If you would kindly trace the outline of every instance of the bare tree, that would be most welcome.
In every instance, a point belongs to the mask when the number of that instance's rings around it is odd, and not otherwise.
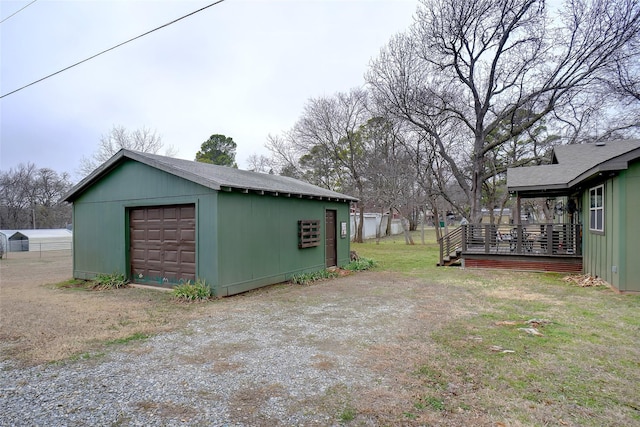
[[[597,89],[599,78],[607,74],[621,49],[627,49],[626,58],[638,60],[640,53],[634,43],[640,30],[640,3],[634,0],[571,0],[566,3],[558,21],[548,19],[544,0],[423,0],[410,33],[395,37],[372,65],[367,77],[377,102],[392,116],[406,120],[431,136],[432,148],[445,162],[470,202],[472,219],[480,220],[483,184],[496,173],[488,163],[489,153],[531,129],[544,118],[559,112],[577,98]],[[496,136],[495,130],[506,125],[506,132]]]
[[[0,213],[0,219],[2,224],[2,228],[12,229],[13,228],[32,228],[33,223],[32,218],[32,207],[35,202],[35,187],[34,183],[37,170],[36,166],[32,162],[27,164],[21,164],[16,167],[0,174],[0,206],[2,210]]]
[[[254,153],[247,158],[248,170],[256,172],[269,173],[271,174],[274,173],[274,166],[272,160],[268,157],[263,155],[259,155]]]
[[[270,151],[271,155],[270,160],[274,166],[278,174],[296,178],[300,178],[302,174],[299,163],[300,158],[306,153],[298,147],[295,142],[295,136],[292,135],[292,131],[287,131],[280,135],[268,135],[265,147]]]
[[[353,89],[346,93],[338,93],[332,97],[323,97],[309,100],[301,117],[292,130],[298,150],[306,153],[299,164],[308,166],[315,165],[320,166],[320,172],[325,175],[329,172],[329,177],[339,184],[337,190],[350,191],[348,184],[352,185],[358,198],[360,218],[356,232],[355,241],[362,242],[363,238],[363,223],[365,203],[365,190],[364,171],[366,167],[367,150],[361,132],[361,127],[366,123],[370,116],[367,108],[368,94],[360,89]]]
[[[394,211],[401,212],[401,216],[409,216],[408,207],[414,204],[410,199],[410,189],[415,185],[415,177],[414,164],[404,147],[404,135],[401,126],[383,117],[372,117],[361,129],[362,138],[366,142],[367,152],[366,167],[363,173],[365,179],[367,195],[366,199],[372,202],[371,208],[377,209],[381,215],[376,233],[377,243],[382,235],[388,235],[391,230],[391,221]],[[382,230],[382,225],[386,214],[387,216],[386,230]]]
[[[161,138],[154,129],[153,131],[145,127],[133,131],[129,131],[123,126],[116,126],[114,125],[108,134],[102,136],[99,142],[97,150],[89,157],[82,157],[78,172],[84,177],[94,171],[100,165],[105,162],[121,149],[127,149],[142,152],[156,154],[165,148],[165,155],[170,156],[174,156],[177,152],[173,146],[165,147]]]
[[[33,163],[19,165],[5,172],[0,172],[0,227],[12,229],[29,228],[52,228],[63,227],[71,221],[71,212],[70,205],[61,201],[62,196],[69,190],[72,184],[67,173],[59,174],[52,170],[47,168],[38,169]]]

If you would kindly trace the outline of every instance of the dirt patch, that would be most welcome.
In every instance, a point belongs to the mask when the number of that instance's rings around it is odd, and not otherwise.
[[[302,342],[316,345],[319,350],[333,350],[342,346],[347,339],[353,341],[353,328],[359,324],[363,331],[379,329],[383,335],[410,335],[434,328],[451,317],[463,314],[461,308],[447,302],[457,300],[451,294],[455,289],[443,287],[431,290],[421,281],[398,280],[395,275],[388,273],[361,273],[307,286],[284,284],[276,285],[212,303],[188,305],[174,303],[167,293],[141,288],[133,288],[96,292],[73,287],[56,287],[52,285],[72,278],[72,264],[70,251],[52,253],[12,253],[10,258],[0,261],[0,315],[3,320],[0,342],[3,356],[29,364],[56,361],[89,352],[100,352],[107,343],[143,334],[153,334],[183,327],[191,320],[215,313],[216,318],[231,319],[235,315],[255,310],[254,304],[266,304],[294,318],[304,312],[306,318],[282,323],[279,327],[294,334],[303,324],[323,324],[331,331],[330,338],[309,334],[298,337]],[[225,355],[218,361],[231,367],[236,366],[227,360],[230,354],[244,350],[212,343],[207,355]],[[240,332],[253,326],[229,321],[228,326],[232,331]],[[369,345],[377,338],[363,332],[362,342],[352,342],[353,345]],[[184,361],[188,363],[203,363],[203,356],[184,354]],[[331,365],[331,360],[318,360],[319,367]],[[130,352],[141,351],[131,347]]]
[[[72,279],[72,260],[70,251],[38,252],[11,253],[8,259],[0,259],[0,316],[3,326],[0,332],[0,346],[3,356],[29,364],[47,362],[63,359],[86,352],[99,351],[108,342],[141,334],[151,334],[172,329],[198,316],[202,307],[194,306],[185,308],[169,302],[170,296],[165,293],[133,288],[110,291],[89,291],[78,288],[57,288],[51,285]]]

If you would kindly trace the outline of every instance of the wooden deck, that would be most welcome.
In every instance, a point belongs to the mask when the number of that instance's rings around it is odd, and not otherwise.
[[[582,230],[580,224],[547,224],[507,225],[469,224],[462,226],[440,239],[440,266],[461,263],[468,268],[494,268],[524,270],[570,272],[582,272]]]

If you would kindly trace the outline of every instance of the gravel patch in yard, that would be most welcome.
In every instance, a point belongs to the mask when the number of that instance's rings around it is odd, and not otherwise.
[[[96,425],[166,426],[179,425],[246,426],[259,425],[339,425],[341,413],[366,389],[392,387],[395,380],[392,373],[374,369],[371,362],[364,359],[369,350],[382,343],[397,343],[397,337],[435,328],[441,321],[431,318],[430,324],[422,324],[416,311],[423,312],[426,295],[418,282],[394,288],[392,275],[364,273],[307,287],[289,287],[259,294],[229,298],[211,305],[205,317],[189,324],[186,329],[114,348],[106,354],[90,355],[85,359],[19,369],[7,361],[0,368],[0,426],[63,425],[67,426]],[[441,319],[454,315],[439,304],[434,309],[441,311]]]

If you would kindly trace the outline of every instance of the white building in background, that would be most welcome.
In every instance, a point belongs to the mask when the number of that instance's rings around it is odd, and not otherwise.
[[[385,233],[389,216],[388,214],[374,213],[364,213],[363,239],[367,239],[376,238],[378,228],[379,226],[383,236]],[[357,228],[357,224],[360,220],[359,213],[352,213],[350,215],[350,237],[352,240],[355,236]],[[391,235],[401,234],[403,232],[401,223],[399,219],[391,219]],[[382,224],[380,224],[381,218],[382,220]]]
[[[33,252],[59,250],[72,250],[72,232],[67,229],[28,229],[26,230],[0,230],[0,244],[5,252],[22,252],[29,251]]]

